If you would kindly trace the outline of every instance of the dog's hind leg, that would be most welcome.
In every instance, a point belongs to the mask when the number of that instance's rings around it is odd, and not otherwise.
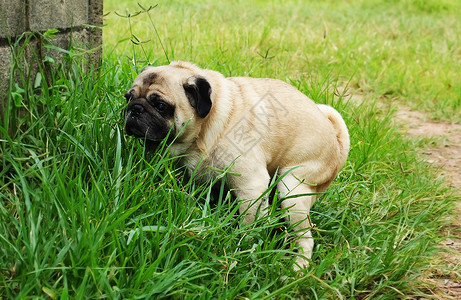
[[[309,262],[307,260],[311,258],[314,245],[314,241],[312,237],[311,229],[312,225],[309,218],[309,213],[310,209],[317,197],[314,193],[316,192],[314,187],[297,176],[296,175],[296,169],[288,173],[278,184],[278,189],[284,199],[281,205],[288,210],[288,220],[290,225],[298,237],[296,244],[301,248],[301,252],[296,261],[294,268],[297,270],[308,266]],[[289,167],[284,170],[281,170],[280,174],[290,171]]]

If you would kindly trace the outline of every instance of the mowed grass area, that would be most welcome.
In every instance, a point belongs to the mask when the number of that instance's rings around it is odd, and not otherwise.
[[[436,118],[459,122],[460,86],[460,33],[461,4],[450,1],[327,1],[322,3],[245,1],[227,2],[164,1],[148,12],[133,16],[142,9],[133,2],[105,1],[104,60],[101,72],[83,68],[84,57],[72,50],[65,68],[49,62],[54,72],[42,72],[44,80],[19,76],[20,84],[12,87],[0,130],[0,298],[53,298],[245,299],[391,299],[415,297],[431,293],[433,287],[422,279],[432,274],[454,276],[459,271],[436,260],[439,230],[447,221],[454,198],[434,170],[419,158],[415,150],[420,143],[405,139],[392,124],[392,115],[398,102],[429,112]],[[318,103],[327,103],[340,110],[350,128],[352,147],[349,160],[330,189],[315,205],[311,215],[316,246],[310,267],[297,273],[291,268],[297,254],[293,237],[283,218],[287,213],[279,208],[275,197],[271,215],[246,227],[238,216],[238,202],[217,182],[215,196],[211,192],[212,182],[200,183],[185,177],[182,168],[162,150],[154,154],[145,151],[138,141],[125,136],[123,129],[124,94],[139,71],[147,64],[164,64],[170,60],[188,60],[231,76],[273,77],[292,83]],[[359,105],[348,102],[348,94],[340,92],[347,83],[367,100]],[[25,64],[22,45],[17,45],[16,62]],[[126,15],[128,10],[133,17],[124,19],[113,12]],[[145,8],[154,3],[144,1],[140,4]],[[49,35],[46,43],[54,43]]]

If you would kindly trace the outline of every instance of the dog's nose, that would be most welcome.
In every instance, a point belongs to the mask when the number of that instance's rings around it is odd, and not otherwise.
[[[144,112],[145,110],[143,106],[139,104],[136,104],[132,106],[131,109],[132,112],[135,113],[139,114]]]

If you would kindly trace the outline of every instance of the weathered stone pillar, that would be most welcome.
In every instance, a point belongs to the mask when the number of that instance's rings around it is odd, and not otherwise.
[[[100,64],[102,53],[103,0],[0,0],[0,110],[10,84],[13,51],[12,44],[24,38],[24,34],[39,33],[43,33],[50,29],[57,29],[56,38],[52,40],[53,45],[67,50],[71,41],[82,47],[89,49],[95,49],[94,53],[90,56],[89,63]],[[47,56],[54,57],[58,61],[63,52],[42,49],[42,44],[38,34],[35,37],[31,38],[29,48],[27,52],[31,57],[40,58],[40,54],[46,53]],[[28,72],[36,72],[37,70],[28,70]]]

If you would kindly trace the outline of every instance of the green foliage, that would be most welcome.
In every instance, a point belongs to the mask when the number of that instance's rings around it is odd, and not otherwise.
[[[387,67],[379,60],[366,60],[366,54],[382,46],[377,40],[367,42],[374,47],[355,48],[368,38],[364,35],[352,35],[351,27],[345,27],[345,32],[331,32],[335,25],[323,8],[337,6],[328,2],[313,5],[315,9],[291,3],[286,5],[254,1],[253,6],[240,2],[225,4],[210,1],[201,4],[180,1],[151,8],[147,5],[132,8],[141,12],[109,20],[105,35],[106,58],[100,71],[86,67],[85,56],[66,50],[66,66],[48,59],[48,67],[39,69],[39,75],[19,72],[26,59],[27,42],[16,45],[14,75],[20,78],[18,85],[11,87],[5,115],[0,126],[0,298],[76,298],[271,299],[393,299],[424,295],[426,284],[417,280],[432,261],[439,238],[437,231],[448,214],[451,198],[441,182],[416,155],[413,144],[403,138],[391,123],[393,110],[384,111],[371,100],[356,107],[348,101],[347,93],[339,93],[340,78],[351,76],[350,84],[368,86],[363,89],[372,100],[378,91],[388,91],[405,101],[421,94],[405,83],[406,78],[420,78],[420,66],[414,63],[403,63],[396,53],[404,49],[394,46],[382,56],[385,61],[396,61],[395,80],[379,69]],[[238,216],[238,204],[218,181],[199,183],[184,176],[184,171],[165,149],[156,153],[146,152],[140,142],[124,135],[123,128],[124,94],[137,72],[148,63],[160,64],[178,58],[191,60],[229,75],[268,76],[288,80],[317,102],[333,105],[343,114],[351,132],[352,146],[349,160],[328,192],[315,204],[312,213],[316,243],[311,267],[297,273],[291,268],[297,254],[293,236],[283,220],[286,211],[279,209],[274,197],[271,215],[244,226]],[[359,22],[371,11],[352,8],[343,12],[330,11],[339,24],[357,13]],[[379,36],[394,34],[384,30],[385,16],[380,13],[376,19]],[[328,25],[302,20],[323,15]],[[53,49],[51,32],[46,37],[49,49]],[[410,2],[398,2],[396,6],[405,8]],[[335,43],[342,49],[331,55]],[[126,23],[127,32],[114,22]],[[396,12],[390,5],[380,4],[386,9]],[[345,67],[351,63],[367,67]],[[211,194],[213,183],[219,192]]]

